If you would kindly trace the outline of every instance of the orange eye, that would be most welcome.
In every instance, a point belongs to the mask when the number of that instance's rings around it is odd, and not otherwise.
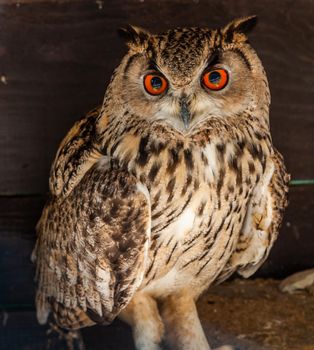
[[[226,70],[222,69],[215,69],[204,74],[202,79],[203,83],[208,89],[217,91],[222,89],[227,85],[228,81],[228,73]]]
[[[144,86],[147,92],[152,95],[159,95],[163,93],[167,88],[168,87],[168,83],[166,79],[159,75],[153,74],[147,74],[144,78]]]

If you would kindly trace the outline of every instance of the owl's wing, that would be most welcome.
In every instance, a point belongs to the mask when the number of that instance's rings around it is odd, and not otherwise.
[[[96,127],[97,125],[97,120],[101,112],[100,108],[95,108],[84,117],[75,123],[62,141],[60,145],[51,169],[49,183],[50,191],[53,196],[61,196],[66,197],[79,182],[87,171],[102,157],[99,144],[98,144]]]
[[[145,270],[151,223],[149,195],[146,187],[137,181],[135,177],[126,172],[113,168],[104,158],[99,162],[94,164],[85,174],[81,180],[66,197],[54,197],[47,203],[37,227],[38,237],[33,257],[37,264],[37,272],[36,277],[38,285],[36,301],[38,321],[44,324],[51,310],[60,326],[73,329],[95,323],[109,323],[129,301],[141,282]]]
[[[224,280],[236,271],[244,277],[249,277],[259,268],[266,259],[277,237],[280,225],[283,217],[283,213],[288,203],[287,196],[290,177],[286,171],[281,154],[276,149],[271,160],[268,164],[268,173],[254,191],[248,206],[245,219],[236,248],[225,268],[217,279],[218,284]]]

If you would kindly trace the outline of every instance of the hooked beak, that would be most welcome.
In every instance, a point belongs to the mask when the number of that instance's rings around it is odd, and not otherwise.
[[[189,108],[186,96],[185,95],[180,98],[180,115],[186,130],[189,128],[191,118],[191,114]]]

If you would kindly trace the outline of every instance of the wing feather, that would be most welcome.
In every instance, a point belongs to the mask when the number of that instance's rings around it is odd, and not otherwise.
[[[276,149],[274,154],[268,163],[264,177],[255,190],[248,206],[246,217],[242,228],[236,248],[225,268],[218,277],[216,282],[219,283],[226,279],[236,271],[244,277],[249,277],[259,268],[266,259],[277,237],[284,211],[288,203],[287,197],[288,195],[288,185],[290,178],[286,170],[281,154]]]
[[[86,172],[102,157],[96,137],[97,133],[96,131],[97,119],[100,113],[100,108],[96,108],[88,113],[86,116],[75,123],[61,143],[52,166],[50,175],[49,184],[51,194],[55,196],[67,196],[83,177]]]
[[[93,165],[85,174],[81,180],[65,198],[53,197],[47,204],[37,227],[38,239],[33,255],[37,265],[37,303],[38,318],[41,323],[46,322],[50,310],[52,310],[58,323],[65,328],[76,328],[95,322],[110,323],[123,307],[125,307],[140,284],[144,273],[150,233],[150,204],[147,190],[129,173],[116,169],[102,161]]]

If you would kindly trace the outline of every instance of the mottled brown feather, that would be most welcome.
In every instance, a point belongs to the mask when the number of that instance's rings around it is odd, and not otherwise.
[[[112,168],[106,160],[92,166],[82,178],[78,185],[64,198],[53,198],[47,203],[37,227],[38,239],[33,255],[37,265],[37,277],[38,281],[37,298],[37,309],[39,320],[44,323],[49,313],[51,302],[54,315],[60,325],[67,328],[81,327],[87,324],[91,324],[93,319],[103,323],[109,323],[129,301],[142,279],[144,271],[146,253],[150,236],[150,211],[149,200],[144,192],[138,186],[138,181],[128,173]]]
[[[273,146],[269,126],[269,112],[270,96],[266,74],[258,56],[248,42],[247,34],[256,22],[256,18],[252,16],[235,20],[223,28],[214,30],[207,28],[178,28],[156,35],[131,26],[123,31],[129,50],[114,73],[107,89],[103,105],[75,124],[60,146],[51,171],[50,182],[51,197],[44,210],[37,229],[38,238],[34,254],[37,264],[37,308],[39,321],[45,322],[51,310],[59,324],[68,328],[78,328],[95,323],[109,323],[117,314],[132,324],[136,347],[140,349],[156,349],[163,336],[163,323],[158,313],[157,302],[162,301],[164,310],[181,310],[163,313],[165,326],[171,324],[172,340],[179,349],[188,348],[209,349],[197,316],[195,301],[212,283],[221,281],[236,271],[246,277],[252,274],[265,260],[277,236],[284,209],[287,203],[288,177],[282,158]],[[223,66],[230,72],[227,87],[218,91],[209,91],[202,82],[203,73]],[[143,76],[153,72],[164,77],[169,85],[162,95],[154,96],[148,94],[143,84]],[[187,316],[191,332],[184,331]]]

